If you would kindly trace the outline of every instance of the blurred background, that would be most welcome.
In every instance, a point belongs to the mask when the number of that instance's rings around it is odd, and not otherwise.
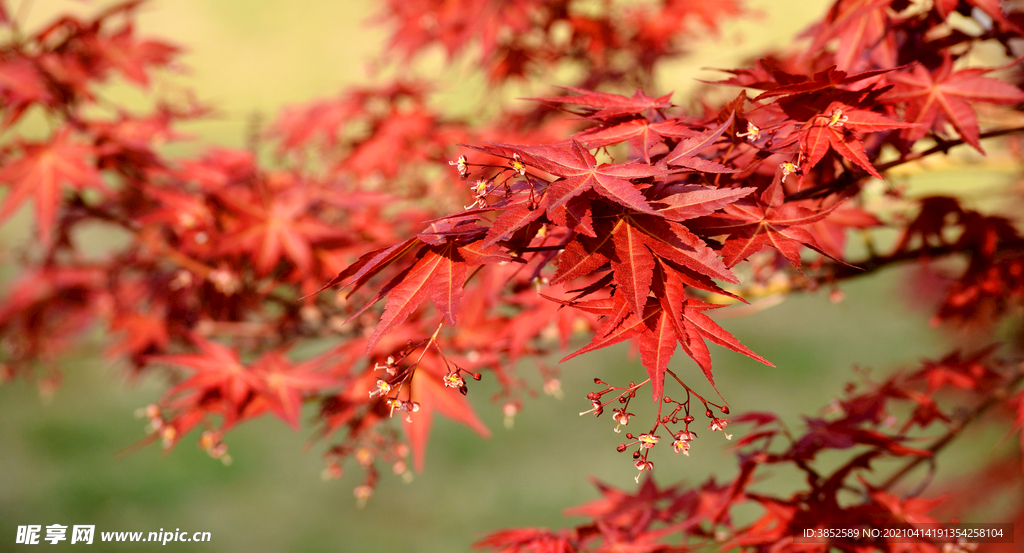
[[[98,347],[84,346],[62,362],[63,386],[42,394],[37,383],[20,380],[0,386],[0,551],[13,550],[17,525],[92,524],[100,531],[209,531],[212,543],[165,545],[172,551],[326,551],[463,552],[488,532],[510,526],[565,527],[579,521],[562,517],[560,510],[598,497],[587,476],[631,490],[636,472],[628,455],[613,450],[622,440],[610,418],[580,417],[595,376],[611,382],[627,381],[644,371],[624,347],[561,365],[564,400],[543,396],[527,404],[507,430],[499,406],[488,401],[496,386],[486,380],[472,385],[469,397],[495,435],[488,441],[442,418],[435,422],[425,470],[408,483],[386,473],[366,507],[358,508],[351,489],[361,481],[357,469],[341,480],[322,481],[321,445],[270,417],[243,425],[226,436],[234,463],[226,467],[195,446],[191,436],[166,456],[157,445],[121,457],[116,454],[144,436],[145,421],[134,417],[135,411],[160,397],[166,385],[154,376],[127,383],[122,367],[100,356]],[[139,31],[185,47],[181,75],[156,82],[155,87],[188,87],[217,110],[210,119],[186,127],[195,140],[173,147],[183,156],[209,145],[243,147],[253,116],[268,123],[281,106],[334,95],[347,86],[371,82],[388,61],[381,57],[387,30],[370,22],[376,2],[298,0],[152,0],[141,9]],[[907,267],[843,285],[844,300],[833,304],[826,289],[740,316],[733,307],[719,311],[716,320],[749,347],[777,365],[772,369],[722,349],[713,350],[718,386],[733,410],[778,412],[792,427],[800,427],[800,413],[815,414],[841,393],[854,365],[883,372],[925,357],[941,357],[959,338],[928,329],[931,306],[907,303],[914,269]],[[748,3],[764,13],[728,27],[715,41],[702,41],[692,56],[659,74],[660,94],[675,89],[678,104],[698,78],[715,79],[718,75],[701,67],[730,67],[770,45],[783,46],[825,9],[825,1],[757,2]],[[720,433],[702,432],[687,458],[656,450],[657,481],[698,484],[713,475],[721,482],[735,475],[735,464]],[[29,32],[59,12],[94,14],[111,2],[12,0],[7,7]],[[452,86],[438,97],[448,108],[471,110],[487,98],[483,80],[469,67],[455,67],[445,77]],[[969,172],[937,171],[904,176],[922,193],[959,185]],[[950,452],[966,461],[1005,445],[1000,436],[980,436],[978,444]],[[26,219],[15,219],[0,229],[0,243],[11,248]],[[999,171],[984,175],[970,170],[973,186],[987,186],[1006,178]],[[91,550],[149,550],[156,544],[94,544]],[[702,381],[692,363],[678,354],[672,368]],[[109,97],[129,105],[136,100],[113,87]],[[424,72],[441,63],[439,54],[420,63]],[[784,478],[768,484],[785,489]],[[697,390],[714,396],[706,384]]]

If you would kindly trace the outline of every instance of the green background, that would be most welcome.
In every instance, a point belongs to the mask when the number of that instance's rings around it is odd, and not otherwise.
[[[172,551],[372,551],[439,552],[463,551],[489,531],[512,526],[564,527],[579,521],[561,517],[562,509],[597,497],[588,475],[618,487],[633,489],[635,472],[628,455],[613,451],[622,440],[610,418],[580,417],[595,376],[615,383],[639,377],[643,370],[623,347],[562,365],[563,400],[544,397],[528,402],[511,430],[505,430],[499,407],[487,401],[496,388],[491,382],[472,383],[470,397],[495,435],[488,441],[446,420],[436,421],[424,471],[410,483],[383,473],[376,495],[361,509],[350,492],[362,476],[353,465],[342,480],[322,482],[321,444],[309,444],[310,432],[296,433],[270,417],[244,425],[226,436],[234,463],[226,467],[197,448],[192,435],[166,456],[155,445],[123,458],[115,453],[144,436],[144,423],[132,413],[161,396],[166,384],[154,376],[126,383],[122,366],[101,357],[95,345],[85,345],[61,362],[65,384],[49,398],[40,394],[35,383],[19,379],[0,388],[0,550],[35,550],[13,544],[18,524],[95,524],[98,531],[210,531],[212,543],[163,545]],[[210,121],[189,126],[197,139],[176,149],[184,155],[208,144],[243,146],[248,118],[257,112],[270,119],[280,106],[335,95],[345,86],[369,82],[368,63],[378,60],[387,34],[368,23],[374,2],[157,0],[142,8],[139,30],[185,46],[187,73],[153,85],[168,92],[185,83],[219,110]],[[972,340],[928,329],[931,305],[915,306],[900,299],[911,294],[913,269],[902,269],[844,284],[845,301],[834,305],[825,291],[791,298],[779,305],[740,317],[721,309],[716,319],[746,345],[778,365],[773,369],[719,348],[713,352],[718,386],[736,412],[777,411],[792,427],[800,427],[799,413],[815,414],[853,378],[852,365],[885,371],[924,356],[941,356],[956,342]],[[728,27],[714,45],[701,47],[687,62],[674,64],[658,76],[664,90],[677,90],[677,103],[696,78],[715,78],[699,67],[728,67],[768,44],[785,45],[825,4],[816,2],[752,3],[765,12],[761,18]],[[713,473],[720,482],[735,474],[735,461],[720,433],[703,432],[687,458],[655,449],[658,482],[700,483]],[[493,100],[469,63],[445,73],[451,87],[438,99],[440,109],[469,110]],[[39,0],[9,7],[30,29],[67,5],[78,13],[95,13],[101,5]],[[157,544],[43,545],[41,550],[143,551],[161,549]],[[932,190],[961,186],[967,174],[915,175],[915,185]],[[1005,445],[1000,436],[982,436],[978,445],[951,453],[968,462]],[[679,353],[671,366],[694,383],[702,380],[692,363]],[[6,249],[24,235],[15,222],[6,223],[0,237]],[[110,97],[130,104],[138,99],[115,86]],[[437,54],[419,65],[426,75],[442,59]],[[786,489],[784,478],[765,484]],[[998,171],[988,178],[993,184],[1003,178]]]

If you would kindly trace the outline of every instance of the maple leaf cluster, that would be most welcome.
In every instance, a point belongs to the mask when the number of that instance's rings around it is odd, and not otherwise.
[[[197,428],[202,449],[227,463],[227,433],[241,423],[269,414],[298,429],[306,415],[324,443],[325,477],[339,478],[350,458],[365,474],[354,492],[361,501],[372,495],[382,464],[396,473],[422,469],[435,413],[489,436],[467,399],[475,381],[492,377],[501,387],[495,398],[510,421],[538,391],[525,373],[531,360],[546,394],[561,394],[558,371],[546,363],[557,352],[567,359],[629,341],[645,370],[627,385],[596,380],[582,415],[610,412],[617,429],[637,425],[616,448],[646,480],[635,494],[600,485],[604,499],[571,512],[594,520],[570,531],[504,530],[477,544],[500,551],[686,551],[717,541],[741,551],[824,551],[828,544],[795,543],[796,530],[848,523],[930,522],[935,501],[920,499],[898,485],[910,469],[932,459],[984,412],[1024,440],[1024,395],[1019,344],[944,357],[909,375],[896,374],[837,401],[837,417],[807,418],[807,433],[795,436],[772,414],[735,415],[716,386],[709,342],[770,365],[712,319],[716,309],[769,295],[818,290],[900,264],[919,263],[946,274],[918,287],[942,298],[934,322],[991,334],[1002,324],[1019,324],[1024,300],[1024,240],[1017,212],[982,208],[963,195],[919,195],[892,185],[891,170],[965,146],[1020,162],[1024,96],[1014,66],[1024,18],[989,2],[838,1],[794,50],[770,54],[699,90],[690,110],[653,91],[657,65],[684,53],[683,32],[696,26],[708,33],[741,9],[732,2],[605,3],[601,10],[569,0],[443,2],[385,2],[380,19],[394,29],[390,49],[403,54],[400,69],[434,45],[483,65],[495,89],[571,65],[579,81],[475,119],[444,114],[431,100],[432,84],[408,78],[345,90],[333,98],[286,108],[250,141],[275,153],[268,162],[251,150],[211,148],[191,158],[169,159],[159,146],[180,137],[174,125],[209,111],[197,102],[154,98],[148,112],[133,113],[102,101],[99,87],[115,77],[142,89],[175,63],[177,46],[135,36],[131,20],[140,2],[127,2],[87,20],[65,17],[37,32],[24,34],[0,3],[0,21],[11,37],[0,46],[2,127],[20,132],[24,115],[38,110],[54,123],[44,138],[29,140],[12,131],[0,147],[1,223],[31,201],[34,236],[15,256],[21,269],[0,296],[1,374],[58,380],[57,359],[98,327],[106,332],[106,353],[136,375],[157,373],[169,381],[165,396],[142,410],[150,422],[145,443],[160,441],[168,450]],[[660,451],[688,454],[700,432],[721,432],[740,422],[754,427],[736,441],[740,474],[731,484],[659,488],[650,477]],[[789,494],[757,492],[754,484],[779,465],[802,473],[809,487]],[[934,544],[839,543],[847,551],[934,551]],[[840,468],[815,465],[820,453],[857,449]],[[1020,467],[999,456],[987,467],[1020,482]],[[764,511],[753,523],[733,519],[731,510],[746,503]],[[109,237],[98,253],[86,244],[89,228],[100,224]],[[643,422],[629,408],[651,396],[658,414]],[[906,460],[887,480],[872,464],[885,457]],[[701,371],[695,383],[681,365],[677,348]],[[936,431],[947,433],[923,448],[911,444]],[[978,62],[995,47],[1006,55],[990,63]],[[1020,180],[1003,202],[1020,202]],[[697,391],[706,382],[718,399]]]

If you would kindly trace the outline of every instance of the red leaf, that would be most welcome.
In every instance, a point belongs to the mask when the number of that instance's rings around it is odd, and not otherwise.
[[[718,173],[727,173],[736,172],[737,170],[729,168],[717,162],[697,157],[698,153],[709,147],[732,125],[734,114],[730,114],[726,121],[717,128],[709,130],[702,134],[682,141],[668,154],[664,161],[669,165],[681,166],[703,172]]]
[[[343,230],[328,225],[312,214],[312,206],[315,200],[308,188],[289,186],[278,192],[267,193],[271,197],[262,201],[247,190],[230,189],[218,196],[229,208],[239,215],[232,225],[219,249],[223,253],[241,253],[253,257],[258,274],[267,275],[286,257],[300,274],[308,274],[313,267],[313,248],[318,242],[346,236]]]
[[[484,246],[489,246],[508,237],[516,231],[534,221],[545,212],[537,208],[532,209],[523,203],[505,211],[495,219],[483,242]]]
[[[524,146],[494,144],[482,147],[466,146],[474,149],[511,160],[517,155],[526,166],[536,168],[561,178],[550,185],[544,194],[543,205],[550,216],[572,198],[591,190],[617,204],[645,213],[656,214],[630,179],[651,177],[668,174],[668,170],[641,163],[605,164],[598,165],[594,156],[577,141],[573,140],[569,145],[546,145]]]
[[[412,377],[410,398],[419,404],[419,410],[410,415],[410,421],[405,427],[413,453],[414,468],[418,471],[423,470],[426,447],[435,411],[454,421],[469,427],[485,438],[489,438],[491,434],[489,430],[477,416],[470,403],[454,389],[446,388],[441,381],[443,376],[421,367]]]
[[[429,295],[437,308],[448,320],[450,324],[455,325],[456,312],[465,281],[465,262],[457,252],[453,243],[449,243],[438,249],[428,248],[423,255],[408,272],[400,276],[400,281],[391,290],[380,321],[370,337],[366,347],[366,353],[370,352],[383,335],[403,322],[418,306]]]
[[[908,70],[893,74],[888,77],[895,85],[894,91],[882,97],[884,101],[906,104],[906,120],[920,125],[904,132],[908,141],[915,141],[923,137],[930,130],[942,133],[944,123],[949,123],[960,135],[963,140],[983,154],[977,117],[969,102],[979,102],[1006,105],[1024,102],[1024,91],[1009,83],[981,76],[994,69],[974,68],[953,72],[953,60],[947,55],[940,66],[931,72],[922,65],[915,65]]]
[[[411,238],[389,247],[379,248],[363,255],[329,282],[318,290],[301,299],[314,295],[340,283],[344,286],[354,284],[353,288],[346,297],[350,296],[371,278],[409,252],[412,248],[420,243],[417,238]]]
[[[650,98],[639,89],[630,97],[614,94],[597,92],[571,87],[558,87],[580,94],[576,96],[565,96],[542,98],[522,98],[549,104],[569,104],[582,106],[586,108],[584,116],[593,119],[607,119],[629,115],[639,114],[652,109],[664,109],[672,107],[670,100],[672,93],[656,98]]]
[[[813,40],[807,52],[821,52],[832,39],[839,38],[839,43],[835,56],[836,64],[840,69],[849,70],[861,65],[861,60],[873,54],[872,59],[877,59],[876,63],[884,66],[895,65],[897,57],[895,37],[888,32],[893,24],[889,15],[890,7],[894,0],[855,0],[836,3],[830,11],[826,19],[814,29]],[[836,71],[834,66],[829,70],[839,75],[833,78],[835,83],[842,83],[846,74],[842,71]]]
[[[653,256],[644,244],[645,240],[643,234],[631,225],[628,218],[623,218],[617,223],[612,232],[612,237],[615,255],[611,260],[615,283],[620,287],[616,294],[621,293],[634,312],[638,314],[642,313],[649,294],[655,264]]]
[[[708,215],[755,191],[756,188],[716,189],[698,185],[681,185],[666,188],[665,192],[671,192],[670,195],[655,200],[657,210],[665,219],[680,221]]]
[[[608,164],[597,165],[595,157],[574,139],[570,151],[561,153],[551,160],[557,165],[551,173],[565,179],[554,182],[548,188],[544,198],[544,205],[549,214],[566,203],[570,199],[588,190],[592,190],[617,204],[642,212],[655,214],[637,188],[627,179],[636,178],[644,178],[668,173],[668,171],[640,163]]]
[[[241,363],[235,350],[215,342],[199,339],[195,343],[201,353],[153,356],[147,359],[151,362],[175,365],[194,372],[192,376],[181,382],[168,391],[168,397],[190,389],[196,390],[200,395],[213,391],[217,391],[226,408],[226,415],[225,425],[230,425],[240,413],[250,393],[262,390],[263,384],[262,379]]]
[[[645,163],[651,163],[650,151],[656,145],[664,141],[665,137],[678,138],[690,137],[696,133],[691,127],[677,119],[653,122],[644,117],[640,117],[623,121],[610,123],[606,126],[598,127],[583,131],[574,135],[575,139],[590,149],[600,148],[628,141],[643,157]]]
[[[721,251],[726,266],[730,268],[768,245],[781,252],[794,267],[799,268],[801,246],[807,246],[822,254],[827,255],[817,244],[811,234],[801,227],[825,218],[842,204],[841,200],[823,208],[813,209],[792,203],[784,203],[781,173],[780,171],[773,182],[756,201],[744,199],[724,207],[724,215],[714,214],[691,223],[691,227],[712,233],[729,232],[730,236]]]
[[[825,111],[808,121],[801,132],[801,147],[806,159],[804,163],[807,169],[813,167],[824,157],[830,147],[840,155],[850,160],[878,179],[883,178],[872,165],[859,138],[849,133],[847,129],[870,132],[914,127],[916,123],[904,123],[893,121],[873,112],[853,108],[840,102],[832,102]]]
[[[0,205],[0,223],[9,218],[13,213],[30,195],[34,195],[37,227],[41,243],[50,244],[58,207],[62,201],[61,184],[67,184],[79,190],[89,186],[103,188],[103,182],[90,159],[93,155],[93,147],[73,140],[69,129],[63,129],[47,143],[22,143],[23,154],[0,169],[0,183],[10,183],[11,187]]]
[[[670,360],[676,348],[677,335],[675,331],[671,313],[658,305],[657,314],[646,319],[647,328],[638,338],[640,356],[647,373],[651,379],[653,398],[655,402],[660,402],[664,394],[664,376]],[[653,305],[649,307],[653,309]]]
[[[588,345],[563,358],[560,363],[588,352],[610,346],[641,334],[646,328],[646,320],[660,314],[660,305],[656,310],[652,309],[645,312],[643,317],[638,316],[618,295],[613,297],[615,309],[613,314],[606,320],[604,325],[597,331]]]
[[[652,252],[665,259],[670,260],[703,275],[733,283],[739,282],[719,257],[719,253],[707,246],[702,240],[692,233],[682,224],[642,215],[632,215],[627,217],[633,226],[642,231],[644,243]]]
[[[252,371],[263,380],[264,396],[268,401],[271,411],[295,430],[299,431],[299,420],[304,394],[323,390],[338,385],[338,380],[320,371],[322,362],[317,358],[293,365],[280,350],[272,350],[259,358],[252,366]]]
[[[551,284],[558,284],[591,273],[608,263],[609,258],[601,251],[611,238],[611,233],[604,233],[600,239],[590,239],[586,237],[580,237],[568,244],[558,259],[558,269],[551,280]]]
[[[853,75],[848,75],[844,70],[838,70],[835,65],[818,72],[809,79],[795,82],[787,82],[781,86],[773,88],[755,97],[754,101],[772,97],[811,93],[827,90],[834,90],[841,86],[878,76],[895,70],[891,68],[867,71]],[[792,78],[804,78],[803,76],[787,75]],[[873,0],[887,3],[893,0]]]

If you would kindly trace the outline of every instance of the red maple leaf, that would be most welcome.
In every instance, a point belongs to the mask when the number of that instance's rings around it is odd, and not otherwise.
[[[672,107],[670,100],[672,93],[655,98],[647,96],[640,88],[630,97],[615,94],[598,92],[571,87],[557,87],[579,94],[574,96],[564,96],[540,98],[523,98],[527,100],[531,100],[549,104],[569,104],[583,107],[581,115],[590,119],[609,119],[632,115],[641,114],[649,110],[666,109]]]
[[[994,68],[975,68],[953,71],[953,59],[947,53],[939,67],[931,71],[922,65],[916,65],[907,70],[890,74],[887,79],[895,85],[893,90],[882,97],[883,101],[906,105],[905,120],[920,125],[903,131],[904,138],[912,142],[924,137],[929,130],[942,134],[944,124],[948,123],[958,132],[963,140],[980,152],[985,153],[980,144],[980,132],[977,117],[970,103],[979,102],[1001,105],[1009,105],[1024,102],[1024,91],[1009,83],[983,76]]]
[[[816,242],[812,234],[802,227],[825,218],[840,205],[839,200],[828,207],[815,209],[793,203],[786,203],[782,183],[782,173],[780,170],[771,185],[765,189],[757,199],[742,199],[725,207],[722,212],[697,219],[690,223],[690,227],[701,232],[716,233],[728,233],[729,237],[721,251],[726,267],[732,267],[767,246],[771,246],[783,254],[794,267],[799,268],[801,246],[807,246],[822,254],[827,255]]]
[[[850,75],[845,71],[839,69],[834,65],[815,73],[809,78],[802,75],[792,75],[781,71],[769,64],[767,60],[760,60],[758,69],[731,71],[744,79],[737,81],[730,80],[724,82],[744,86],[761,85],[756,87],[769,89],[754,98],[755,101],[773,97],[797,95],[826,92],[836,94],[845,86],[890,72],[895,69],[877,69]],[[778,86],[770,85],[778,82]]]
[[[610,258],[615,281],[626,296],[626,300],[636,313],[641,313],[649,292],[655,263],[655,257],[671,261],[704,275],[729,282],[738,282],[736,278],[720,260],[718,254],[680,224],[644,215],[626,215],[619,219],[611,231],[613,249],[605,254]]]
[[[410,401],[418,403],[418,410],[408,418],[408,424],[404,426],[413,452],[414,466],[418,472],[423,468],[427,443],[435,411],[454,421],[469,427],[485,438],[489,438],[491,434],[489,430],[477,416],[471,405],[463,395],[443,384],[443,375],[427,368],[425,363],[413,375],[410,387]],[[435,359],[435,363],[427,363],[431,366],[442,363]]]
[[[36,103],[49,104],[53,98],[40,71],[31,60],[20,58],[13,58],[0,61],[0,99],[5,112],[0,128],[6,128],[14,124],[29,107]]]
[[[167,325],[167,316],[165,308],[148,312],[131,312],[119,314],[110,324],[110,331],[123,331],[126,335],[118,342],[111,345],[108,351],[109,355],[127,354],[134,356],[147,353],[152,347],[159,351],[164,349],[170,341]]]
[[[698,157],[696,154],[710,147],[733,123],[734,115],[730,114],[724,123],[697,136],[685,139],[675,146],[667,155],[663,161],[669,165],[680,166],[702,172],[709,173],[723,173],[736,172],[736,170],[729,168],[718,162]]]
[[[637,117],[582,131],[573,137],[590,150],[628,141],[643,156],[645,163],[650,163],[650,151],[667,137],[672,138],[682,138],[692,136],[695,132],[688,124],[678,119],[671,119],[653,122],[645,117]]]
[[[595,333],[589,344],[565,357],[562,361],[633,338],[638,340],[641,359],[651,379],[653,398],[659,402],[663,394],[664,375],[678,342],[684,350],[700,367],[710,384],[714,387],[710,354],[705,343],[705,339],[769,365],[773,365],[747,348],[702,312],[722,306],[686,297],[683,284],[665,264],[659,264],[654,285],[655,297],[648,297],[639,315],[619,293],[607,299],[568,301],[547,297],[553,301],[604,317],[604,323]]]
[[[84,37],[87,44],[108,63],[119,70],[129,79],[143,86],[148,85],[147,67],[151,66],[155,67],[164,66],[171,62],[180,49],[174,46],[164,42],[150,40],[139,40],[134,36],[132,24],[126,24],[122,29],[110,35],[94,34],[88,34]]]
[[[708,215],[757,190],[753,187],[716,189],[699,185],[673,185],[663,189],[661,197],[652,201],[657,211],[666,219],[674,221],[681,221]]]
[[[286,256],[302,274],[308,274],[313,266],[313,246],[319,241],[346,236],[343,231],[326,224],[313,215],[314,198],[309,187],[282,186],[280,191],[267,193],[272,197],[261,199],[249,190],[230,189],[219,195],[222,201],[240,216],[226,234],[220,250],[225,253],[242,253],[254,256],[256,270],[262,275],[269,273]]]
[[[814,117],[806,123],[801,131],[800,143],[806,169],[813,167],[823,158],[830,148],[834,150],[840,155],[856,164],[872,175],[879,179],[883,178],[872,165],[866,154],[862,140],[850,131],[876,132],[885,130],[915,127],[916,123],[899,123],[874,112],[853,108],[839,102],[832,102],[822,114]]]
[[[546,529],[532,528],[516,528],[496,531],[491,533],[485,538],[473,544],[473,548],[478,549],[490,548],[500,553],[575,553],[579,551],[576,545],[577,538],[574,532],[564,530],[556,533]]]
[[[37,228],[42,243],[50,244],[59,205],[62,199],[61,186],[66,184],[78,189],[89,187],[104,188],[103,183],[91,160],[94,153],[94,147],[74,140],[69,129],[65,128],[60,131],[47,142],[39,143],[21,142],[22,155],[6,164],[0,171],[0,182],[12,185],[0,206],[0,222],[9,218],[13,213],[30,195],[34,196]]]
[[[454,241],[445,241],[435,245],[425,245],[417,253],[415,262],[392,279],[358,312],[352,318],[356,317],[372,304],[387,295],[388,299],[380,321],[368,341],[365,351],[370,352],[383,335],[403,322],[428,296],[449,324],[455,325],[458,306],[463,294],[468,267],[508,260],[507,256],[499,255],[500,249],[497,245],[482,247],[482,239],[468,244],[461,245]],[[373,274],[402,256],[419,240],[412,240],[374,253],[374,257],[364,262],[362,259],[334,279],[332,284],[350,275],[357,288]]]
[[[895,66],[898,55],[895,35],[889,32],[892,24],[889,16],[891,0],[844,0],[834,4],[823,21],[810,30],[813,40],[807,51],[813,53],[821,52],[831,40],[838,39],[838,47],[834,58],[837,67],[842,70],[856,69],[870,57],[879,66],[886,67]]]
[[[577,141],[573,140],[568,146],[558,145],[521,146],[502,144],[494,144],[482,147],[468,146],[478,150],[511,160],[518,154],[523,163],[561,178],[547,187],[542,204],[550,217],[555,218],[554,212],[560,209],[572,198],[591,190],[616,204],[641,212],[655,214],[637,187],[630,179],[639,179],[668,174],[669,170],[637,162],[617,164],[598,164],[595,157]]]
[[[338,380],[323,371],[323,358],[313,358],[300,363],[292,363],[285,356],[283,351],[273,350],[261,356],[252,366],[252,372],[262,380],[262,397],[266,400],[271,411],[294,429],[298,431],[303,397],[313,392],[318,392],[338,385]]]
[[[241,363],[235,350],[219,343],[199,338],[194,341],[200,353],[192,354],[172,354],[149,357],[148,362],[174,365],[190,371],[192,375],[169,390],[168,397],[190,391],[194,392],[197,398],[205,397],[214,392],[224,410],[224,427],[233,425],[251,399],[251,394],[257,393],[263,389],[263,379],[247,367]]]

